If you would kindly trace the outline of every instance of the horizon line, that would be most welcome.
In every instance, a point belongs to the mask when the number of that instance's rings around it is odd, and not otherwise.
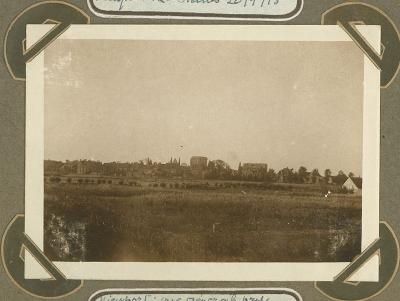
[[[149,157],[135,161],[106,161],[95,159],[72,159],[74,160],[66,159],[62,160],[48,159],[44,159],[44,161],[56,161],[65,163],[68,161],[72,162],[77,161],[89,161],[103,163],[101,164],[108,163],[125,163],[132,164],[141,162],[146,163],[146,160],[151,160],[153,164],[166,164],[170,163],[170,160],[164,162],[158,161],[154,161]],[[238,167],[244,164],[267,164],[268,171],[269,170],[273,169],[276,173],[286,168],[291,169],[296,172],[302,167],[306,168],[306,171],[309,172],[316,170],[320,172],[323,172],[329,169],[332,172],[331,168],[327,168],[320,170],[318,168],[314,168],[308,169],[308,167],[301,165],[297,169],[287,166],[279,169],[271,168],[269,163],[263,162],[245,162],[239,161]],[[203,157],[207,158],[207,162],[220,160],[228,164],[231,170],[235,170],[239,169],[232,168],[230,164],[225,161],[221,159],[210,159],[206,156],[192,156],[190,157]],[[338,169],[337,174],[341,171],[346,175],[353,173],[354,175],[357,174],[351,171],[347,173],[344,172],[343,169]],[[180,165],[185,164],[190,167],[190,163],[179,161]],[[180,157],[176,158],[172,157],[170,158],[173,159],[180,160]],[[358,172],[358,177],[363,177]],[[143,164],[146,165],[148,164]]]

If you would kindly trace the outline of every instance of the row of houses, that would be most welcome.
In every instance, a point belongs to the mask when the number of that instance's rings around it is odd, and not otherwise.
[[[181,162],[180,158],[171,158],[169,162],[164,163],[152,162],[149,158],[138,162],[108,162],[104,163],[100,161],[88,160],[76,160],[72,161],[68,160],[64,162],[60,161],[48,160],[44,160],[44,171],[45,175],[87,175],[94,176],[129,177],[180,177],[184,176],[197,175],[207,168],[208,159],[204,157],[192,157],[190,161],[190,166]]]

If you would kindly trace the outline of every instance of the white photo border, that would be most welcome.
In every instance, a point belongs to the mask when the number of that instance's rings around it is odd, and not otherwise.
[[[180,262],[53,262],[58,269],[69,279],[129,280],[218,281],[332,281],[350,262],[301,263],[297,262],[228,263]],[[114,39],[159,40],[225,40],[270,41],[352,41],[351,37],[338,25],[189,25],[72,25],[57,39]],[[43,178],[44,144],[44,50],[26,64],[26,146],[25,169],[25,232],[39,248],[43,251],[44,239],[44,182]],[[362,175],[363,179],[362,202],[362,232],[361,245],[363,251],[379,237],[379,176],[380,132],[380,71],[364,53],[363,143]],[[379,267],[379,259],[377,254],[351,277],[351,281],[378,281]],[[372,25],[357,25],[356,28],[376,51],[380,53],[380,26]],[[27,251],[25,257],[25,277],[32,279],[44,279],[50,277]],[[28,48],[42,38],[54,25],[27,25],[27,44]]]

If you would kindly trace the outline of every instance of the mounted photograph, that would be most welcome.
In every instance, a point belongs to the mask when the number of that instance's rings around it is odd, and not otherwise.
[[[72,25],[27,64],[26,163],[26,233],[68,279],[87,279],[281,281],[330,281],[379,236],[379,70],[343,29],[337,26],[210,26]],[[51,25],[27,25],[27,45],[34,45],[50,29]],[[360,25],[358,29],[373,47],[380,49],[380,27]],[[378,259],[374,258],[354,280],[377,281]],[[29,278],[44,278],[43,269],[26,253],[25,275]]]

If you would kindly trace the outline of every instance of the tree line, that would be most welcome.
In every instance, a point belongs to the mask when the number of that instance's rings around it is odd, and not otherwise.
[[[240,163],[237,171],[233,169],[227,163],[222,160],[209,160],[205,174],[206,179],[232,180],[249,181],[277,182],[294,183],[318,183],[324,180],[326,183],[333,182],[344,182],[348,177],[352,177],[356,176],[351,172],[347,175],[340,169],[335,176],[330,169],[325,169],[322,176],[317,168],[308,171],[306,167],[302,166],[297,170],[287,167],[277,171],[271,168],[255,168],[251,172],[246,171]]]

